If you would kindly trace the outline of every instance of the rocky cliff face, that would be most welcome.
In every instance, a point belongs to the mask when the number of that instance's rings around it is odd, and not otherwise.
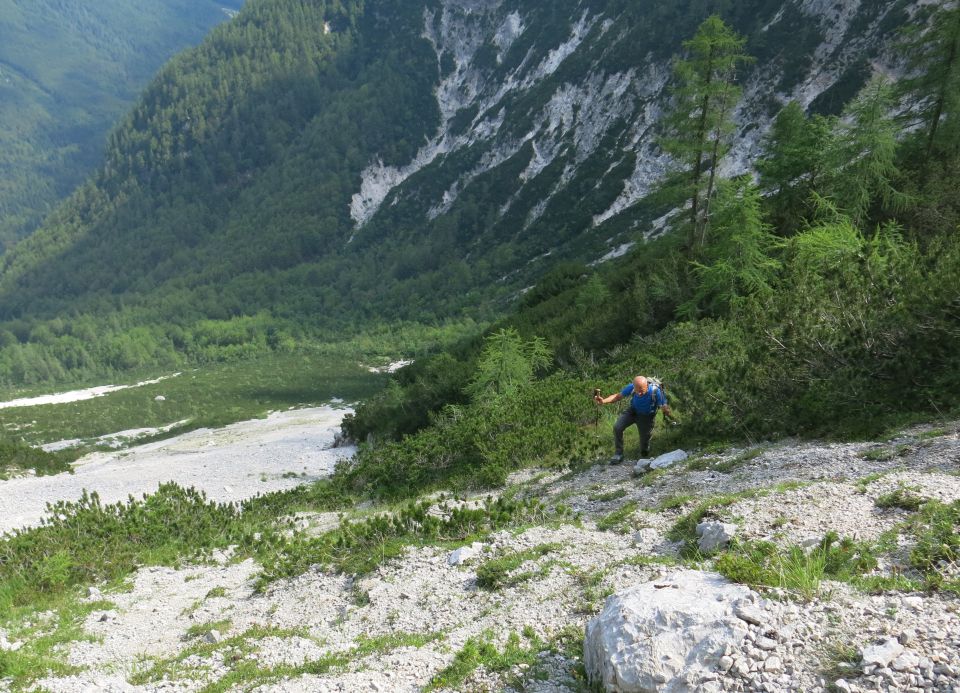
[[[619,3],[559,3],[546,10],[528,2],[446,0],[423,9],[423,36],[434,49],[442,77],[435,89],[441,125],[410,162],[390,167],[375,159],[365,170],[350,205],[355,229],[350,239],[413,225],[426,229],[443,216],[459,216],[470,204],[481,204],[488,224],[468,243],[503,243],[519,235],[543,238],[528,261],[545,252],[563,253],[586,244],[596,258],[641,234],[652,235],[664,231],[664,220],[641,203],[666,172],[670,160],[655,145],[659,122],[670,97],[671,58],[696,26],[662,25],[691,10],[636,9]],[[876,71],[893,70],[888,50],[893,31],[911,11],[912,3],[865,3],[858,1],[789,0],[785,2],[753,2],[733,23],[749,38],[748,49],[758,60],[741,78],[745,95],[735,115],[740,128],[724,170],[728,175],[748,171],[764,134],[780,107],[793,99],[812,110],[835,111]]]

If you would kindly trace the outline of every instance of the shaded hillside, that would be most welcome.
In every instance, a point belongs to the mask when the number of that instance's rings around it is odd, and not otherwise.
[[[159,2],[106,0],[95,3],[41,0],[7,0],[0,4],[0,120],[5,124],[0,134],[0,246],[6,247],[35,228],[47,212],[58,204],[101,163],[107,131],[133,102],[162,63],[177,52],[199,42],[209,29],[241,7],[242,0],[205,1],[163,0]]]
[[[5,381],[14,383],[177,361],[211,344],[243,352],[287,339],[355,330],[379,322],[440,320],[461,315],[490,316],[560,259],[592,260],[618,256],[640,239],[663,232],[673,200],[648,196],[665,172],[666,160],[656,143],[662,112],[668,103],[671,59],[707,13],[718,9],[747,39],[746,50],[758,60],[737,78],[745,89],[728,173],[745,170],[775,112],[791,98],[806,106],[838,109],[865,81],[864,60],[884,64],[886,42],[907,16],[908,1],[886,5],[759,0],[731,5],[720,2],[494,2],[285,2],[257,0],[195,50],[180,55],[164,68],[112,136],[102,170],[51,217],[43,229],[4,259],[0,281],[0,332],[7,347],[0,367]]]

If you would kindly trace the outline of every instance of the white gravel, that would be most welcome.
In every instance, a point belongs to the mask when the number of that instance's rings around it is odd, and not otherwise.
[[[252,581],[259,569],[252,560],[231,564],[228,551],[215,565],[141,569],[130,581],[130,591],[104,595],[114,606],[90,615],[83,626],[94,641],[70,643],[64,650],[66,661],[83,669],[70,676],[45,678],[36,684],[48,691],[197,691],[227,675],[240,658],[268,667],[315,662],[333,654],[348,654],[368,637],[437,634],[441,637],[420,647],[385,647],[331,670],[266,681],[254,689],[260,693],[340,691],[418,691],[449,664],[470,637],[489,637],[502,648],[508,637],[529,628],[545,641],[564,629],[580,629],[602,604],[603,595],[667,575],[675,568],[658,563],[675,555],[677,547],[665,537],[675,520],[709,495],[764,487],[766,495],[741,499],[721,511],[740,524],[744,538],[770,538],[782,546],[821,538],[828,529],[869,540],[906,518],[906,510],[876,508],[874,499],[900,487],[947,502],[960,498],[960,442],[953,424],[949,432],[908,434],[885,445],[902,451],[893,459],[874,459],[867,453],[878,444],[781,443],[723,473],[678,465],[653,478],[633,479],[627,466],[597,465],[574,475],[518,473],[513,479],[525,494],[568,504],[582,514],[582,523],[499,532],[482,541],[478,555],[457,567],[447,561],[453,547],[415,546],[363,577],[355,578],[314,568],[256,593]],[[827,582],[809,603],[773,590],[758,602],[770,621],[751,629],[746,641],[723,658],[727,666],[710,675],[718,690],[741,691],[960,691],[960,600],[951,594],[895,592],[871,597],[844,584]],[[480,667],[457,689],[511,691],[518,680],[522,690],[550,692],[578,690],[576,655],[544,650],[533,668],[515,667],[499,674]],[[250,638],[242,650],[229,645],[188,657],[174,667],[172,678],[134,686],[129,674],[149,667],[155,659],[170,661],[198,641],[187,634],[191,626],[218,623],[219,638],[234,638],[259,626],[288,631]],[[477,567],[489,558],[550,543],[555,549],[517,569],[531,574],[530,579],[494,592],[476,588]],[[892,637],[903,644],[905,654],[886,667],[865,666],[858,652]],[[334,513],[297,513],[291,531],[311,536],[339,521]],[[208,446],[222,440],[248,470],[248,457],[266,438],[250,433],[254,422],[239,426],[255,439],[241,451],[226,433],[205,433]],[[595,521],[633,501],[637,505],[612,531],[598,531]],[[657,506],[678,493],[694,497],[682,505]],[[903,569],[885,560],[881,575]],[[855,659],[838,670],[838,652]],[[195,460],[203,445],[193,440],[189,452]],[[802,479],[806,487],[776,485]],[[308,416],[310,412],[292,412],[277,418]]]
[[[97,492],[104,503],[112,503],[154,492],[160,484],[171,481],[204,491],[210,499],[221,501],[239,501],[258,494],[290,488],[328,476],[338,460],[352,455],[356,450],[350,446],[330,449],[343,416],[351,410],[320,407],[274,413],[266,418],[237,423],[220,429],[200,429],[169,439],[118,452],[96,453],[83,457],[75,463],[75,472],[43,477],[25,477],[0,481],[0,533],[39,523],[49,503],[77,500],[84,489]]]

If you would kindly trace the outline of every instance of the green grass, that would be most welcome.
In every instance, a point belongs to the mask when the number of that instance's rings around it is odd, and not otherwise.
[[[888,446],[870,449],[860,452],[858,456],[865,460],[874,461],[887,461],[907,455],[911,451],[911,446],[907,444],[900,444],[896,446]]]
[[[92,640],[84,631],[82,625],[86,617],[93,611],[113,609],[115,605],[109,601],[81,602],[74,593],[60,595],[56,600],[43,605],[43,610],[54,614],[48,619],[43,616],[40,609],[33,605],[0,609],[0,625],[8,631],[8,639],[22,642],[23,646],[17,651],[0,650],[0,679],[8,677],[12,678],[16,686],[24,687],[37,679],[48,675],[67,676],[78,672],[79,668],[69,665],[65,660],[63,645],[81,640]],[[4,586],[0,584],[0,602]]]
[[[353,358],[315,351],[304,350],[292,353],[280,353],[188,371],[158,383],[114,392],[98,398],[77,402],[5,409],[2,417],[3,431],[17,435],[30,445],[69,439],[91,441],[100,436],[131,429],[160,427],[187,420],[167,436],[202,427],[214,427],[263,416],[270,411],[325,403],[335,396],[351,401],[371,395],[385,383],[385,376],[370,373]],[[156,401],[156,396],[163,396],[165,401]]]
[[[618,500],[626,496],[629,492],[624,488],[618,488],[608,492],[592,494],[588,496],[588,500],[592,502],[609,502],[614,500]]]
[[[896,489],[875,499],[874,503],[877,508],[886,509],[900,509],[914,512],[920,509],[920,508],[927,500],[911,492],[917,489],[911,489],[901,486]]]
[[[819,546],[809,551],[797,546],[781,548],[770,542],[742,542],[734,541],[729,550],[719,555],[714,563],[715,569],[730,580],[754,587],[777,587],[808,601],[819,593],[821,582],[828,578],[841,581],[853,582],[876,567],[876,547],[867,543],[859,543],[847,538],[840,539],[835,533],[829,532]]]
[[[512,587],[535,577],[539,574],[529,571],[521,573],[515,572],[525,563],[536,560],[563,548],[561,544],[555,543],[546,543],[521,551],[513,551],[486,561],[477,568],[477,586],[488,591],[495,591],[508,587]]]
[[[547,648],[548,644],[538,637],[531,628],[525,627],[522,636],[511,632],[501,650],[494,642],[495,637],[492,631],[486,631],[480,636],[468,639],[461,650],[457,652],[452,663],[437,674],[424,689],[425,692],[444,688],[460,690],[466,680],[480,667],[491,673],[504,673],[521,664],[530,666],[535,663],[539,652]]]
[[[640,505],[635,501],[631,501],[626,503],[616,510],[606,515],[597,521],[597,528],[601,531],[608,531],[613,530],[622,533],[629,531],[630,527],[630,521]]]
[[[204,636],[215,630],[222,634],[229,630],[232,622],[228,619],[218,621],[191,625],[186,632],[187,639],[193,639]]]

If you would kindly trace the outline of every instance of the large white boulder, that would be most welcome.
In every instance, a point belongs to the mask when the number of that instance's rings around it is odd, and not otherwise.
[[[734,615],[734,602],[750,598],[750,588],[730,582],[718,574],[681,569],[664,579],[635,586],[609,597],[601,613],[587,625],[584,647],[584,664],[590,680],[606,691],[625,693],[678,693],[682,691],[720,691],[719,682],[713,680],[721,658],[727,649],[739,646],[747,632],[746,622]]]

